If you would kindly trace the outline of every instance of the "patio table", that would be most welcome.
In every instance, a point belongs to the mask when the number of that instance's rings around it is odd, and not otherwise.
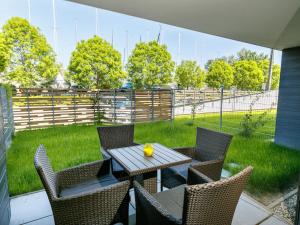
[[[134,177],[145,174],[157,171],[157,170],[177,165],[192,162],[192,158],[186,156],[173,150],[162,145],[158,143],[153,144],[154,151],[153,155],[150,157],[144,155],[144,145],[139,145],[119,148],[111,149],[107,151],[110,156],[125,168],[124,169],[129,176],[132,182]]]

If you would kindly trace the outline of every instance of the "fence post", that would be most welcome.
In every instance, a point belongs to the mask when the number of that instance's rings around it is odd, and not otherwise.
[[[113,120],[115,124],[116,122],[116,89],[114,89],[114,102],[113,115]]]
[[[133,91],[131,88],[130,93],[130,108],[131,114],[130,119],[130,123],[131,123],[135,122],[133,120]]]
[[[184,88],[183,93],[183,115],[185,111],[185,93],[186,95],[185,90]]]
[[[176,90],[172,89],[171,90],[171,99],[172,97],[171,102],[171,120],[174,120],[175,114],[175,102],[176,104],[175,100],[176,94]]]
[[[223,113],[223,98],[224,90],[224,86],[222,85],[220,89],[221,94],[220,105],[220,124],[219,125],[221,130],[222,128],[222,127],[223,119],[222,121],[223,117],[222,119]]]
[[[28,87],[26,90],[26,97],[27,107],[28,121],[29,129],[31,129],[31,120],[30,111],[29,94]]]
[[[52,109],[52,120],[53,126],[55,126],[54,111],[54,100],[53,91],[53,87],[51,90],[51,95]]]
[[[151,91],[151,107],[152,111],[151,114],[152,112],[151,119],[153,122],[154,118],[154,101],[153,88]]]
[[[75,125],[77,123],[76,112],[76,98],[75,100],[76,96],[76,90],[73,90],[73,107],[74,119]]]

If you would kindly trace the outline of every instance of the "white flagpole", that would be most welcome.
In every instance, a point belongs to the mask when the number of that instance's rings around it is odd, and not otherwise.
[[[112,28],[112,35],[111,44],[113,48],[114,45],[114,30]]]
[[[180,64],[180,60],[181,48],[181,34],[179,31],[178,36],[178,49],[177,64],[179,65]]]
[[[78,30],[77,19],[75,19],[75,38],[76,44],[78,41]]]
[[[95,13],[95,35],[98,35],[98,8],[96,8]]]
[[[30,24],[31,22],[31,0],[27,0],[28,8],[28,20]]]
[[[54,47],[55,52],[57,49],[57,34],[56,19],[56,9],[55,0],[52,0],[52,5],[53,21],[53,33]]]

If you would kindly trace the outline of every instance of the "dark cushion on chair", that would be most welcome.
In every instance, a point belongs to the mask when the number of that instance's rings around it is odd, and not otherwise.
[[[199,163],[200,161],[194,159],[193,158],[191,163],[187,163],[171,167],[169,169],[174,171],[175,172],[179,174],[185,178],[187,178],[188,172],[188,168],[191,164],[192,165]]]
[[[183,206],[184,198],[184,189],[186,185],[181,185],[177,187],[166,191],[165,191],[154,194],[153,195],[156,200],[170,213],[177,219],[182,219]]]
[[[112,175],[109,174],[99,177],[94,178],[96,179],[92,179],[76,185],[65,188],[60,191],[60,197],[66,197],[82,193],[87,192],[103,187],[117,183],[118,183],[118,180]]]

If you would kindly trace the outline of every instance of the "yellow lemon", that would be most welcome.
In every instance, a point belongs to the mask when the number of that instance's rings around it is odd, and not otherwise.
[[[152,144],[145,144],[144,147],[144,155],[149,157],[153,155],[154,150]]]

